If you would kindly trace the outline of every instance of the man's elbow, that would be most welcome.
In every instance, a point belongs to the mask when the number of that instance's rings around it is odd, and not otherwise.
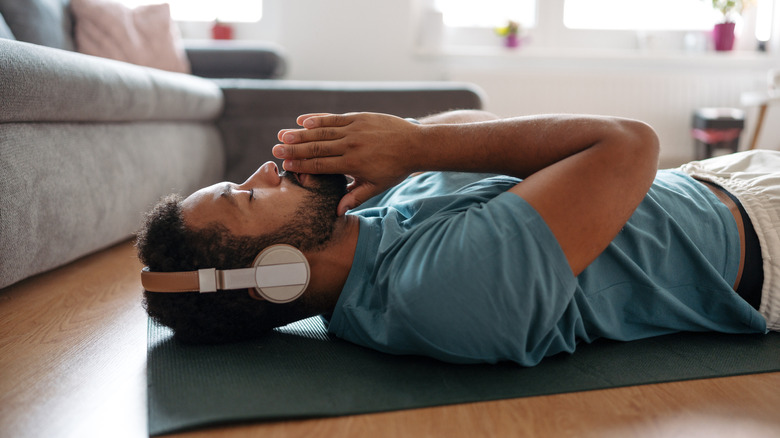
[[[625,149],[629,154],[629,158],[638,166],[650,172],[654,175],[657,169],[660,150],[660,142],[657,134],[653,128],[648,124],[641,121],[629,119],[621,119],[622,130],[626,136]]]

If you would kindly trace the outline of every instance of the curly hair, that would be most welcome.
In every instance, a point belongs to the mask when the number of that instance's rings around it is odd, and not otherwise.
[[[175,338],[185,343],[204,343],[209,344],[230,342],[256,338],[274,328],[313,315],[303,299],[284,304],[276,304],[251,298],[246,290],[204,294],[194,293],[155,293],[144,290],[144,306],[149,316],[159,323],[173,329]],[[211,267],[222,270],[249,267],[257,254],[268,245],[285,241],[295,244],[294,237],[275,234],[259,237],[234,236],[222,225],[212,224],[205,228],[196,230],[188,229],[182,218],[182,196],[170,195],[162,200],[146,215],[142,228],[137,234],[136,245],[139,259],[154,272],[188,271]]]

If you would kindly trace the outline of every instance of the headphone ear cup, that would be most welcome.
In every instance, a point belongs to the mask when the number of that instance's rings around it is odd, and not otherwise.
[[[310,278],[310,267],[307,260],[301,251],[289,245],[280,244],[267,247],[254,260],[256,288],[250,291],[250,295],[256,298],[255,294],[265,300],[276,303],[285,303],[293,301],[302,295],[308,286]]]

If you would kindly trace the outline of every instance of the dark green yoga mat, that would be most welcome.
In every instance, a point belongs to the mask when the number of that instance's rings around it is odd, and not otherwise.
[[[548,358],[536,367],[524,368],[508,363],[496,365],[452,365],[420,357],[402,357],[382,354],[328,336],[319,318],[312,318],[280,329],[260,341],[220,346],[184,346],[173,340],[169,330],[150,321],[148,344],[148,387],[149,433],[155,435],[219,424],[346,415],[598,389],[681,380],[766,372],[780,370],[780,334],[759,335],[679,334],[625,343],[603,341],[579,346],[577,352]]]

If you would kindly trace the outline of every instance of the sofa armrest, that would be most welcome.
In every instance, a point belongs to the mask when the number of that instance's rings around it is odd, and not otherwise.
[[[355,82],[232,80],[216,80],[223,92],[225,100],[224,112],[217,124],[222,133],[226,154],[226,178],[230,181],[243,181],[264,162],[273,159],[271,148],[278,143],[277,134],[280,129],[294,127],[297,116],[307,113],[318,112],[342,113],[360,111],[389,113],[402,117],[418,117],[454,109],[482,109],[483,92],[474,85],[462,83],[438,82]]]
[[[194,75],[209,78],[239,78],[262,79],[273,79],[282,77],[286,70],[286,63],[282,51],[278,46],[268,43],[243,43],[232,41],[188,40],[185,44],[185,51],[188,58]]]

